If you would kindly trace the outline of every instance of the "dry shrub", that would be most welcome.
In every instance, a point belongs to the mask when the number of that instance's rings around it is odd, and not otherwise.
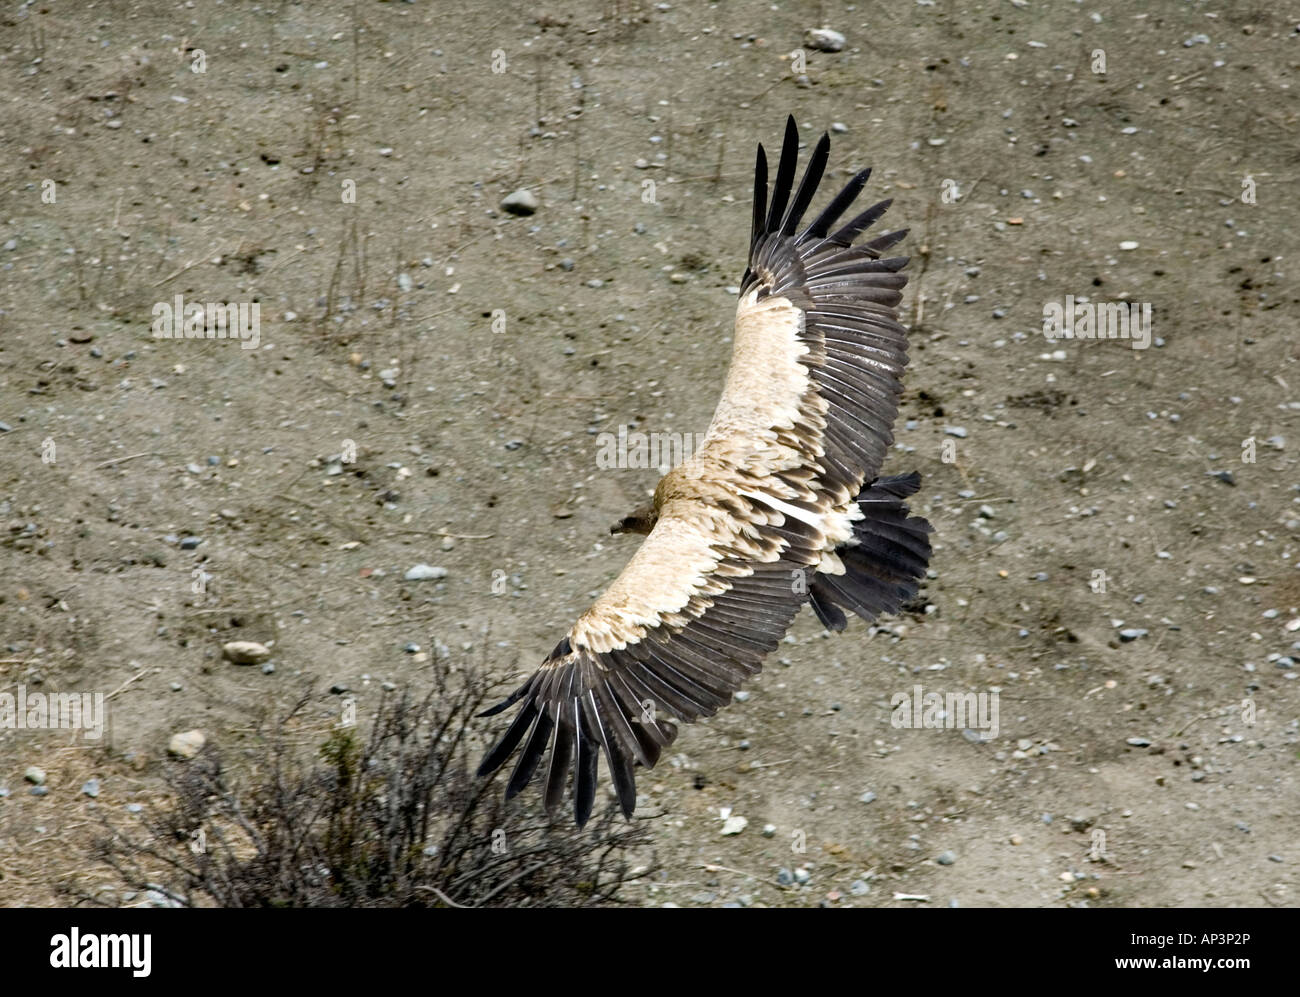
[[[310,700],[306,694],[278,723],[258,727],[249,773],[234,778],[213,747],[169,768],[173,804],[128,832],[113,828],[97,843],[98,858],[109,865],[128,888],[146,892],[157,903],[174,906],[268,907],[595,906],[620,902],[620,890],[631,878],[629,851],[646,841],[644,826],[624,824],[612,804],[581,832],[562,813],[548,821],[529,792],[507,805],[502,798],[502,781],[475,779],[468,735],[491,690],[479,671],[439,668],[429,693],[417,699],[409,690],[383,696],[366,735],[359,726],[332,730],[313,758],[292,747],[286,732]]]

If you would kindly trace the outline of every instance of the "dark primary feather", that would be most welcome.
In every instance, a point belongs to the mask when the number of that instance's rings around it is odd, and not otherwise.
[[[755,172],[755,181],[752,212],[751,255],[764,231],[766,222],[767,184],[767,162],[764,148],[760,142],[757,149]]]
[[[831,225],[841,217],[846,209],[856,198],[865,185],[873,170],[869,167],[856,174],[800,236],[797,242],[801,244],[812,239],[820,239],[825,237]],[[882,202],[886,207],[890,202]]]
[[[797,194],[783,217],[780,228],[781,234],[787,237],[793,235],[797,226],[812,200],[823,175],[829,155],[829,137],[824,133],[814,151],[800,183]]]
[[[550,742],[550,737],[555,725],[554,720],[544,712],[539,716],[527,743],[519,758],[507,784],[506,798],[510,799],[520,791],[530,781],[537,766]]]
[[[876,203],[858,215],[829,238],[829,242],[842,246],[849,246],[855,237],[869,227],[882,216],[892,204],[892,197]]]
[[[772,193],[766,228],[768,232],[777,231],[790,195],[797,165],[798,147],[798,131],[793,116],[788,116],[775,184]]]

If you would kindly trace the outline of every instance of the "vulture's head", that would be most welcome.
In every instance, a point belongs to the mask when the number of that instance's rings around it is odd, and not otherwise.
[[[630,533],[648,535],[654,527],[658,517],[658,513],[652,502],[648,502],[621,519],[610,527],[610,534]]]

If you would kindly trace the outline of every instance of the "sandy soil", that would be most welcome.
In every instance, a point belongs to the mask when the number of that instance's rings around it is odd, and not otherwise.
[[[655,484],[656,471],[597,466],[600,432],[702,432],[726,373],[734,287],[744,267],[754,142],[776,148],[788,112],[811,139],[833,125],[833,179],[873,164],[868,196],[894,198],[888,224],[910,227],[912,364],[888,473],[919,469],[926,479],[914,508],[936,524],[934,571],[912,613],[830,638],[806,612],[745,701],[681,735],[672,758],[640,780],[663,874],[634,892],[646,905],[1295,906],[1300,610],[1300,377],[1295,326],[1299,155],[1294,24],[1266,5],[998,3],[992,4],[547,3],[198,3],[11,5],[0,24],[0,688],[111,693],[109,731],[97,747],[58,732],[0,731],[0,903],[55,903],[58,882],[107,883],[83,851],[101,813],[159,804],[168,738],[192,727],[237,750],[255,713],[289,702],[313,678],[320,731],[337,719],[344,684],[364,717],[385,683],[417,682],[439,655],[485,655],[506,679],[533,667],[629,557],[635,541],[605,531]],[[1152,343],[1044,339],[1043,308],[1068,298],[1151,304]],[[915,688],[998,696],[997,736],[892,726],[890,700]],[[175,300],[260,304],[260,343],[154,339],[154,307]],[[225,640],[274,641],[274,673],[220,661]],[[799,49],[805,29],[824,22],[848,38],[838,53]],[[541,206],[527,218],[501,211],[501,199],[526,186]],[[442,580],[403,581],[417,562],[447,569]],[[48,794],[30,796],[24,770],[46,769]],[[724,837],[723,808],[749,825]]]

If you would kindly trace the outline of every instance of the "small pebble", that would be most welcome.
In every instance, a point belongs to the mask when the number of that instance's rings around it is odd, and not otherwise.
[[[245,665],[259,664],[269,659],[271,655],[271,650],[263,644],[252,641],[235,641],[224,644],[222,648],[223,657],[234,664]]]
[[[731,836],[740,834],[748,824],[747,818],[737,815],[726,817],[721,830],[721,835]]]
[[[523,216],[528,216],[534,214],[540,206],[537,197],[528,189],[519,189],[508,195],[501,201],[501,208],[508,213]]]
[[[846,39],[843,34],[827,27],[807,29],[804,38],[804,47],[813,50],[828,52],[839,52],[845,47]]]
[[[172,736],[168,743],[168,752],[174,756],[186,760],[194,758],[204,746],[206,739],[202,731],[196,729],[191,731],[180,732]]]
[[[431,579],[435,580],[445,578],[448,573],[446,568],[439,566],[431,566],[427,564],[421,563],[409,569],[404,576],[405,580],[411,581]]]

